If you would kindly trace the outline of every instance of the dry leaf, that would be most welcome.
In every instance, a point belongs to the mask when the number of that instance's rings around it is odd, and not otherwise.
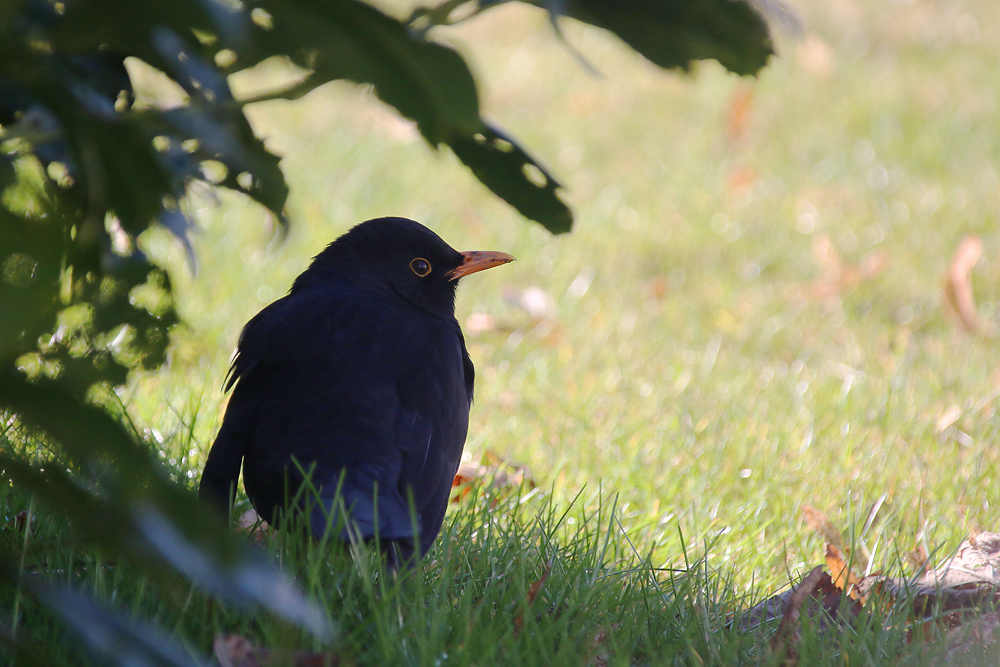
[[[962,415],[962,411],[960,405],[953,405],[939,417],[936,423],[936,432],[940,435],[949,427],[953,425]]]
[[[852,288],[877,276],[888,263],[888,255],[880,251],[873,251],[867,255],[856,265],[843,260],[829,237],[822,233],[813,238],[812,254],[820,268],[821,276],[814,282],[810,291],[813,298],[823,300],[838,296],[848,289]]]
[[[484,489],[487,496],[494,494],[503,489],[519,489],[526,484],[530,488],[536,487],[535,483],[528,475],[527,467],[510,463],[488,448],[483,454],[480,463],[469,461],[461,463],[453,481],[453,493],[451,502],[458,502],[469,495],[472,482],[488,482]]]
[[[970,235],[962,239],[952,259],[944,284],[944,302],[958,318],[961,324],[968,332],[977,332],[982,324],[975,305],[971,282],[971,272],[982,255],[983,247],[982,240],[977,236]]]
[[[555,313],[556,302],[553,296],[541,287],[531,286],[523,289],[504,288],[502,292],[503,299],[508,303],[525,311],[535,323],[552,317]]]
[[[550,560],[546,565],[541,577],[531,584],[526,596],[526,602],[523,608],[516,613],[513,621],[516,634],[524,627],[524,610],[531,606],[550,574],[553,566],[553,561]]]
[[[827,568],[834,586],[842,591],[846,592],[852,599],[859,600],[863,605],[866,599],[858,593],[857,587],[862,579],[852,572],[841,551],[831,543],[827,543],[825,559]]]
[[[913,572],[922,572],[929,564],[929,554],[925,545],[921,543],[917,543],[913,549],[905,553],[906,560]]]
[[[216,659],[222,667],[259,667],[265,664],[262,660],[262,650],[244,637],[234,634],[218,634],[213,643],[213,652]]]
[[[802,512],[803,517],[810,529],[823,538],[824,542],[832,544],[835,548],[844,551],[842,534],[836,526],[820,511],[809,505],[802,505]]]
[[[754,87],[747,85],[742,85],[735,88],[729,102],[728,127],[730,141],[735,144],[740,142],[745,136],[752,110],[754,94]]]
[[[825,79],[830,76],[836,68],[836,58],[831,48],[821,39],[815,35],[808,35],[796,44],[796,58],[806,72]]]
[[[272,651],[258,646],[243,636],[235,634],[218,634],[213,643],[213,652],[221,667],[267,667],[271,666],[292,667],[337,667],[340,663],[339,657],[335,654],[298,651]]]
[[[242,514],[238,521],[238,529],[246,533],[250,541],[259,544],[263,544],[269,530],[269,524],[265,521],[251,508]]]
[[[735,194],[743,190],[753,184],[758,178],[756,171],[749,167],[742,166],[732,169],[727,176],[726,183],[727,191],[731,194]]]
[[[983,659],[972,663],[985,665],[990,661],[995,663],[997,654],[996,644],[1000,638],[1000,613],[992,612],[975,618],[968,623],[958,627],[950,629],[944,637],[949,648],[940,664],[949,665],[962,658],[970,656],[977,656]]]

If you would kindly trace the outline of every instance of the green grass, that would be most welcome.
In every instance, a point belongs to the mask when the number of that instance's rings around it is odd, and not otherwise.
[[[491,512],[476,504],[457,505],[438,549],[411,582],[386,581],[320,548],[268,547],[329,610],[340,631],[332,646],[357,664],[589,664],[596,653],[588,638],[605,631],[610,664],[730,664],[765,661],[768,632],[742,633],[726,625],[727,617],[822,562],[822,540],[801,519],[804,504],[822,510],[852,540],[875,550],[874,567],[899,574],[901,555],[923,540],[940,559],[974,529],[997,529],[1000,481],[999,355],[994,335],[1000,316],[998,197],[1000,10],[985,3],[802,3],[806,37],[779,40],[780,57],[756,80],[738,79],[707,63],[690,78],[658,71],[600,32],[569,26],[569,38],[605,76],[588,75],[546,28],[543,14],[511,6],[440,36],[462,47],[480,78],[485,111],[532,149],[565,183],[578,220],[573,234],[552,238],[489,195],[451,155],[431,153],[411,128],[352,86],[331,86],[297,103],[269,103],[252,110],[254,125],[280,155],[292,189],[290,237],[279,245],[262,211],[231,196],[198,199],[197,275],[186,268],[182,249],[164,233],[143,239],[149,252],[171,263],[183,318],[168,365],[157,373],[138,376],[120,393],[132,419],[179,475],[194,484],[223,413],[222,379],[242,324],[283,291],[323,245],[360,220],[383,215],[411,216],[431,226],[457,248],[511,251],[520,262],[467,279],[459,298],[459,319],[485,311],[499,327],[467,339],[479,374],[467,450],[476,459],[487,449],[527,467],[538,487],[529,499]],[[217,631],[244,632],[271,645],[296,645],[300,638],[268,620],[224,609],[185,589],[146,585],[123,566],[101,570],[98,555],[82,551],[89,587],[178,634],[204,655]],[[941,286],[951,255],[965,234],[981,235],[985,251],[972,277],[985,333],[964,333],[943,312]],[[891,629],[816,640],[805,649],[822,656],[805,664],[917,660],[894,621]],[[869,280],[818,297],[825,240],[851,266],[881,256],[886,266]],[[538,285],[554,297],[554,317],[540,325],[503,299],[503,291]],[[516,637],[512,619],[548,560],[554,571]],[[48,517],[31,558],[63,563],[43,545],[64,527]],[[742,133],[730,130],[734,100],[751,95]],[[938,434],[937,420],[955,405],[961,411],[953,430]],[[886,501],[865,533],[870,508],[885,493]],[[27,502],[11,491],[7,507]]]

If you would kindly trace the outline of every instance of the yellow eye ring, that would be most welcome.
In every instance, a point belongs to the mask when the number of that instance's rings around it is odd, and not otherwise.
[[[421,257],[417,257],[411,261],[409,265],[412,271],[419,277],[425,277],[432,272],[432,267],[429,261]]]

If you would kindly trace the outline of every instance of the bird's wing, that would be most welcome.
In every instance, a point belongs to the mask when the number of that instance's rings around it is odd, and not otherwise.
[[[241,332],[239,343],[224,384],[225,390],[229,391],[237,384],[228,404],[222,425],[206,461],[199,488],[199,497],[226,512],[234,500],[241,466],[250,440],[254,422],[254,411],[262,382],[266,383],[269,370],[268,358],[279,359],[284,356],[289,337],[282,335],[292,307],[288,296],[271,304],[250,320]],[[247,378],[242,382],[236,383],[242,378]],[[263,366],[257,373],[253,372]]]

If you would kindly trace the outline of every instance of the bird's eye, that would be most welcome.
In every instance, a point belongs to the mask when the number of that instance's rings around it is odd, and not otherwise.
[[[432,268],[430,262],[423,258],[418,257],[412,260],[409,265],[412,271],[419,277],[425,277],[431,272]]]

